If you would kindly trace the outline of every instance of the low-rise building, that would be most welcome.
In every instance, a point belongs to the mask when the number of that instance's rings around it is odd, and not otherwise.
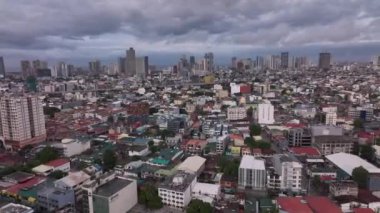
[[[203,170],[204,170],[205,166],[206,159],[199,156],[191,156],[187,158],[186,159],[186,160],[181,163],[177,168],[179,170],[196,174],[197,176],[200,175]]]
[[[220,199],[221,192],[221,188],[219,184],[217,184],[201,183],[197,182],[194,186],[193,190],[192,191],[192,199],[198,199],[208,203],[212,204],[219,199]]]
[[[345,153],[352,153],[355,140],[354,138],[347,136],[338,136],[328,135],[326,136],[318,136],[314,137],[314,146],[319,150],[322,155],[328,155],[336,153],[344,152]]]
[[[247,112],[245,107],[228,107],[227,110],[227,119],[230,120],[239,120],[243,119],[247,117]]]
[[[277,154],[272,157],[274,169],[272,175],[268,175],[268,188],[275,187],[280,187],[276,189],[279,189],[285,191],[289,190],[295,192],[300,192],[302,189],[302,170],[303,166],[293,155]]]
[[[193,190],[196,183],[196,178],[195,174],[186,173],[186,172],[179,171],[174,175],[166,179],[158,188],[158,193],[161,198],[163,203],[171,207],[183,209],[189,204],[192,198]]]
[[[47,211],[48,212],[58,212],[58,210],[67,209],[74,209],[75,205],[75,198],[74,191],[71,189],[62,189],[54,187],[46,187],[48,188],[43,188],[37,192],[37,198],[39,209],[39,210],[43,212]]]
[[[358,185],[356,182],[352,181],[337,181],[339,182],[334,182],[329,185],[329,191],[330,195],[334,197],[345,196],[350,196],[357,197],[359,192]]]

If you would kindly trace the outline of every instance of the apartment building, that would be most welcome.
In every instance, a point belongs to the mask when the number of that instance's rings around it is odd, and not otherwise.
[[[232,120],[240,120],[246,118],[247,116],[246,108],[244,107],[229,107],[227,110],[227,119],[231,121]]]
[[[5,141],[11,145],[16,149],[22,148],[28,145],[35,144],[43,142],[46,138],[45,118],[44,117],[42,104],[40,100],[37,96],[20,96],[16,97],[8,95],[6,95],[0,98],[0,135],[4,137]]]
[[[331,135],[328,135],[324,136],[318,136],[314,137],[314,146],[319,150],[322,155],[327,155],[342,152],[346,153],[350,153],[352,152],[355,141],[355,139],[351,137],[347,136]]]
[[[302,170],[303,166],[293,155],[275,154],[272,159],[273,163],[273,168],[272,173],[268,173],[268,179],[267,183],[268,188],[272,188],[279,189],[284,191],[287,190],[295,192],[298,192],[302,190]]]
[[[274,106],[270,103],[262,103],[258,104],[257,112],[258,122],[260,124],[272,124],[275,122],[274,117]]]

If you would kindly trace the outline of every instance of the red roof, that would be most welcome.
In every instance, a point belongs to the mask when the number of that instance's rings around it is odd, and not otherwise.
[[[316,213],[342,213],[342,210],[327,197],[323,196],[306,196],[305,199],[310,208]]]
[[[374,213],[374,211],[372,209],[368,208],[357,208],[352,211],[355,213]]]
[[[35,177],[25,182],[18,184],[12,186],[5,190],[9,193],[16,194],[22,189],[25,188],[29,188],[39,184],[43,182],[47,178],[41,177]]]
[[[320,156],[320,152],[316,148],[312,147],[293,147],[289,150],[292,150],[290,151],[297,155],[301,155],[316,156]]]
[[[307,126],[303,124],[290,123],[285,124],[286,127],[291,128],[303,128]]]
[[[69,160],[65,159],[57,159],[52,161],[51,161],[45,164],[45,165],[53,167],[58,167],[70,162]]]
[[[233,140],[237,140],[236,139],[240,140],[244,140],[242,135],[238,134],[230,134],[230,138]]]
[[[298,197],[279,197],[278,199],[277,197],[277,202],[280,208],[280,210],[283,210],[289,213],[313,213],[313,212],[309,207],[306,202],[302,202],[302,198]]]

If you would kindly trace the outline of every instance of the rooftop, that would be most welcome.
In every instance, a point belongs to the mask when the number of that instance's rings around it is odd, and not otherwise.
[[[186,190],[194,179],[196,178],[195,174],[191,174],[180,171],[179,171],[174,175],[172,176],[167,178],[164,182],[160,184],[159,188],[163,188],[175,191],[180,191],[182,192]]]
[[[10,203],[0,208],[0,212],[3,213],[29,213],[33,212],[33,209],[29,207],[19,204]]]
[[[308,196],[304,198],[306,201],[308,205],[314,212],[315,213],[342,213],[341,209],[331,201],[328,197],[320,196]]]
[[[202,166],[203,165],[205,164],[206,160],[206,159],[199,156],[190,156],[178,166],[178,170],[189,171],[193,172],[197,172]]]
[[[99,187],[97,189],[93,194],[105,197],[109,197],[113,195],[121,190],[131,183],[132,183],[132,181],[124,179],[118,178],[116,178]]]
[[[242,158],[239,168],[251,169],[258,170],[265,170],[265,161],[260,159],[256,159],[255,157],[247,155],[244,155]]]
[[[279,206],[279,209],[282,210],[286,211],[288,213],[313,213],[313,212],[304,200],[300,197],[280,197],[276,199]]]
[[[290,151],[295,154],[298,155],[316,156],[320,156],[320,152],[316,148],[312,147],[294,147],[290,148]]]
[[[58,167],[68,163],[70,163],[70,161],[66,159],[58,159],[51,161],[45,164],[45,165],[53,167]]]
[[[365,168],[369,173],[380,173],[380,169],[363,159],[355,155],[350,154],[341,152],[342,153],[337,153],[329,155],[326,156],[327,159],[335,165],[341,169],[348,174],[352,175],[353,168],[354,169],[361,166]]]

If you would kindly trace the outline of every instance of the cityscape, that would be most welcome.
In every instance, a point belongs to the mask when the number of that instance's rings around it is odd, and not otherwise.
[[[380,9],[379,3],[367,1],[339,1],[323,6],[324,12],[315,10],[324,0],[298,1],[294,0],[259,2],[252,1],[218,2],[201,1],[181,3],[166,0],[149,3],[143,1],[84,1],[80,9],[70,0],[63,4],[37,0],[35,4],[22,6],[15,2],[0,3],[0,13],[5,14],[5,24],[0,26],[0,213],[182,213],[380,213],[380,48],[377,44],[379,14],[372,11]],[[20,10],[20,17],[9,18],[12,8]],[[68,8],[66,16],[51,24],[64,9]],[[288,32],[278,34],[268,30],[272,26]],[[343,10],[348,15],[335,15]],[[260,15],[248,16],[251,11]],[[234,23],[227,30],[224,25]],[[115,50],[113,41],[119,45]]]

